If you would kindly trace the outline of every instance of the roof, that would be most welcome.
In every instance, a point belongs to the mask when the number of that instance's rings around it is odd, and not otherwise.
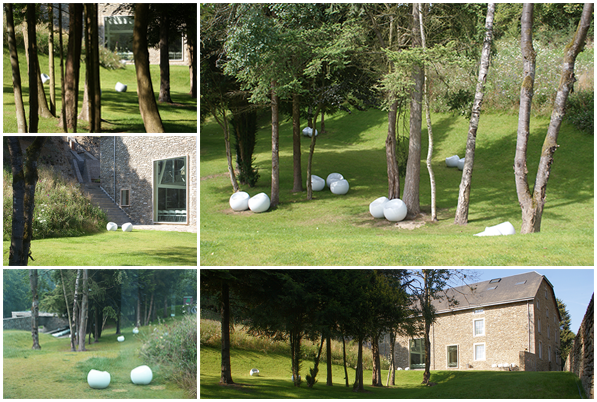
[[[458,303],[450,305],[446,297],[444,297],[440,300],[435,300],[433,304],[436,309],[436,313],[443,313],[476,308],[533,300],[537,294],[543,280],[545,280],[554,295],[553,286],[546,277],[534,271],[527,273],[493,279],[468,285],[451,288],[446,291],[448,297],[455,299]]]

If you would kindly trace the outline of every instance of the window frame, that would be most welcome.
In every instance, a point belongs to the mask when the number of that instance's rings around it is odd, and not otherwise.
[[[487,335],[486,334],[485,323],[485,319],[484,317],[482,318],[477,318],[473,319],[473,337],[478,337]],[[482,333],[478,334],[476,332],[476,324],[474,324],[478,321],[482,321],[483,322]]]
[[[166,157],[152,160],[152,219],[154,224],[189,225],[189,216],[190,210],[189,206],[190,196],[189,192],[190,188],[189,172],[191,172],[190,159],[189,155],[176,155],[178,156]],[[186,179],[184,188],[185,190],[185,220],[180,222],[176,221],[163,221],[158,220],[159,216],[159,188],[168,188],[158,185],[158,179],[157,162],[177,159],[184,158],[185,162],[185,179]]]
[[[486,354],[487,356],[486,350],[486,346],[485,342],[481,342],[483,343],[474,343],[473,346],[473,357],[474,361],[486,361]],[[477,352],[477,346],[483,346],[483,357],[482,359],[478,359]]]
[[[537,320],[537,327],[538,333],[541,333],[541,320],[539,317]]]
[[[481,309],[475,309],[473,310],[473,314],[484,314],[485,312],[483,308],[479,308]]]
[[[459,367],[459,345],[455,344],[456,345],[447,345],[446,348],[446,367],[449,369],[458,369]],[[450,348],[456,348],[456,359],[455,366],[450,366]]]
[[[543,345],[541,340],[539,340],[538,345],[538,358],[542,360],[543,360],[542,354],[543,356],[542,349]]]
[[[131,205],[131,193],[132,193],[130,188],[124,188],[120,189],[120,198],[119,203],[120,207],[130,207]],[[123,192],[127,192],[128,194],[127,199],[128,203],[124,204],[123,201]]]

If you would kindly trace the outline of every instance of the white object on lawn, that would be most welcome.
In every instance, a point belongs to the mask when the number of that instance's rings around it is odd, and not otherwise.
[[[295,382],[294,381],[294,377],[295,376],[291,375],[291,381]],[[301,377],[299,374],[298,377],[299,381],[301,378]]]
[[[113,222],[109,222],[107,225],[107,230],[110,231],[116,231],[118,227],[118,225],[117,224]]]
[[[456,167],[460,158],[459,159],[458,155],[454,155],[445,159],[445,164],[446,162],[447,167]]]
[[[383,196],[378,198],[372,202],[370,204],[369,208],[371,215],[375,218],[384,218],[384,216],[383,209],[385,205],[389,200],[387,197]]]
[[[44,73],[41,74],[42,83],[45,84],[50,78],[49,76]]]
[[[314,191],[320,191],[324,189],[326,182],[320,177],[316,175],[312,175],[311,177],[312,189]]]
[[[250,198],[249,194],[243,191],[238,191],[231,196],[229,202],[231,208],[235,211],[243,211],[249,209],[248,202]]]
[[[303,135],[305,136],[312,137],[312,131],[313,131],[311,127],[305,127],[302,131]],[[318,132],[319,131],[315,130],[315,136],[318,136]]]
[[[248,206],[250,210],[257,213],[264,212],[268,210],[270,206],[270,199],[268,195],[262,192],[252,197],[248,200]]]
[[[136,327],[134,327],[132,331],[134,335],[135,334],[138,334],[139,332],[138,328]]]
[[[333,194],[342,195],[347,193],[349,189],[349,184],[347,180],[343,179],[339,180],[337,180],[332,182],[330,185],[330,189]]]
[[[259,370],[255,368],[254,368],[250,370],[250,374],[251,376],[255,375],[258,376],[259,374]]]
[[[127,90],[127,85],[123,84],[119,82],[117,82],[115,86],[115,90],[118,92],[126,92]]]
[[[88,384],[91,388],[99,389],[103,389],[107,387],[110,383],[111,377],[109,373],[105,371],[100,371],[92,369],[88,374],[87,380]]]
[[[146,365],[142,365],[132,370],[130,375],[132,383],[139,385],[146,385],[150,383],[153,377],[152,370]]]
[[[407,213],[407,209],[406,205],[402,200],[398,199],[393,199],[384,204],[383,212],[385,217],[387,220],[396,222],[401,221],[406,217]]]
[[[465,158],[461,158],[457,163],[457,165],[458,169],[462,171],[464,166],[465,160]]]
[[[327,176],[326,181],[326,183],[328,187],[330,187],[332,182],[344,179],[344,178],[341,174],[337,173],[331,173]]]
[[[125,337],[123,336],[119,336],[117,339],[118,342],[123,342],[125,339]]]
[[[515,229],[510,222],[505,222],[491,227],[486,227],[484,231],[480,233],[473,235],[476,236],[482,237],[487,236],[511,235],[516,233]]]
[[[133,228],[133,225],[131,223],[127,222],[122,225],[122,228],[123,232],[132,232]]]

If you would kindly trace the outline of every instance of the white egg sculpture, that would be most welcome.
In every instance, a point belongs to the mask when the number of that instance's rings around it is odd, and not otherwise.
[[[250,198],[249,194],[243,191],[240,191],[233,194],[230,198],[229,202],[230,206],[233,210],[237,212],[249,209],[248,202]]]
[[[139,329],[136,327],[134,328],[133,328],[132,332],[133,334],[137,334],[139,333]]]
[[[332,182],[344,179],[344,178],[341,174],[337,173],[331,173],[327,176],[326,181],[326,183],[328,187],[330,187]]]
[[[305,136],[312,137],[312,135],[313,129],[310,127],[305,127],[302,131],[303,135]],[[315,130],[315,136],[318,136],[318,132],[319,131]]]
[[[458,169],[462,171],[465,163],[465,158],[461,158],[457,163],[457,165]]]
[[[324,179],[316,175],[312,175],[311,177],[312,189],[314,191],[322,191],[324,188],[326,183]]]
[[[447,167],[456,167],[460,159],[457,154],[452,156],[445,159],[445,164],[446,162]]]
[[[107,230],[110,231],[116,231],[118,227],[118,225],[117,224],[113,222],[109,222],[107,225]]]
[[[119,82],[117,82],[117,84],[115,86],[115,90],[118,92],[126,92],[127,90],[127,85],[123,84]]]
[[[150,383],[153,377],[152,370],[146,365],[142,365],[132,370],[130,374],[131,380],[134,384],[141,385],[146,385]]]
[[[384,212],[383,214],[384,205],[390,200],[386,197],[384,196],[378,198],[372,202],[370,204],[369,208],[371,215],[375,218],[384,218]]]
[[[122,228],[123,232],[132,232],[133,227],[132,223],[127,222],[122,225]]]
[[[484,231],[480,233],[473,235],[476,236],[482,237],[487,236],[512,235],[516,233],[515,229],[510,222],[505,222],[491,227],[486,227]]]
[[[111,377],[109,373],[105,371],[100,371],[92,369],[88,374],[87,378],[88,384],[91,388],[99,389],[103,389],[109,386],[111,379]]]
[[[125,339],[125,337],[123,336],[119,336],[118,338],[117,336],[117,341],[119,342],[123,342]]]
[[[259,370],[255,368],[254,368],[250,370],[250,375],[252,376],[256,375],[254,376],[259,376]]]
[[[333,194],[339,195],[343,195],[347,193],[349,189],[349,184],[347,180],[343,179],[339,180],[337,180],[332,182],[330,185],[330,189]]]
[[[259,193],[249,199],[248,204],[249,209],[255,213],[259,213],[264,212],[268,210],[270,206],[270,199],[268,195],[264,193]]]
[[[396,222],[401,221],[406,217],[407,213],[407,209],[406,205],[402,200],[398,199],[393,199],[384,204],[383,212],[385,217],[387,220]]]

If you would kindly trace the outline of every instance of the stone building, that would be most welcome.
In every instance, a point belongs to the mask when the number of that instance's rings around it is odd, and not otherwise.
[[[430,331],[431,348],[430,352],[431,370],[497,370],[552,371],[560,370],[561,366],[559,351],[559,329],[560,317],[553,286],[546,277],[534,272],[494,279],[467,286],[452,288],[447,291],[448,296],[455,299],[458,303],[449,303],[447,298],[434,302],[437,318]],[[396,367],[415,369],[424,368],[425,356],[424,339],[422,334],[414,337],[398,337],[396,344]]]
[[[146,225],[157,224],[169,224],[197,226],[197,198],[198,193],[197,180],[197,136],[103,136],[100,140],[100,179],[102,188],[131,218],[134,223]]]

